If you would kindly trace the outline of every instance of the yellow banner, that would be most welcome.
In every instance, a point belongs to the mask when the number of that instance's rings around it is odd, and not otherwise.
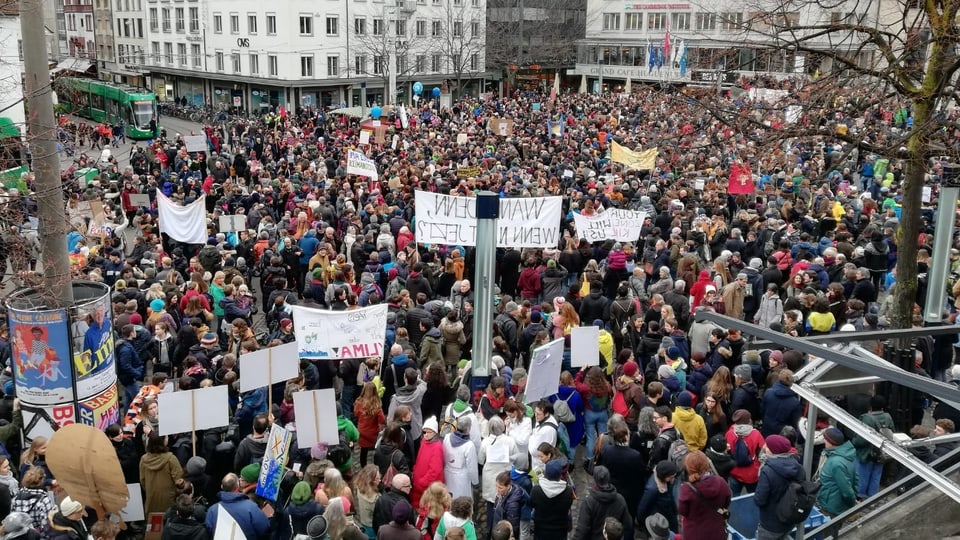
[[[477,165],[472,167],[459,167],[457,170],[457,178],[465,178],[476,177],[480,176],[481,170]]]
[[[643,151],[637,152],[621,146],[613,140],[611,152],[611,160],[624,165],[629,169],[648,170],[654,169],[658,153],[657,149],[653,148]]]

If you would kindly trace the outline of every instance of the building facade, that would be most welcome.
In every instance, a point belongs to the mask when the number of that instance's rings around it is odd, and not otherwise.
[[[249,0],[129,0],[143,5],[145,37],[134,39],[139,23],[121,23],[136,16],[114,10],[114,32],[121,27],[125,38],[115,38],[123,69],[144,74],[148,86],[163,101],[180,100],[190,104],[253,112],[281,105],[289,107],[354,105],[384,103],[392,76],[396,81],[398,99],[410,102],[412,82],[418,81],[428,88],[459,80],[462,92],[476,93],[482,88],[485,75],[485,0],[348,0],[344,2],[320,1],[303,4],[286,2],[275,4]],[[131,24],[129,41],[125,24]]]
[[[827,11],[814,2],[791,4],[767,0],[747,4],[734,0],[719,0],[712,2],[644,3],[588,0],[586,36],[578,46],[575,75],[579,75],[590,81],[590,88],[596,90],[601,81],[608,91],[622,86],[626,80],[683,83],[727,84],[738,80],[740,76],[760,73],[783,77],[829,70],[831,66],[815,54],[805,53],[794,54],[785,47],[776,48],[776,33],[815,25],[824,26],[854,19],[862,24],[875,25],[878,19],[880,3],[839,2]],[[816,49],[831,50],[838,46],[856,49],[861,43],[849,40],[838,45],[814,40],[806,44]],[[851,55],[861,66],[873,65],[874,51],[865,48]],[[857,12],[869,8],[871,12]]]
[[[23,44],[18,6],[15,2],[0,6],[0,49],[8,51],[0,65],[0,108],[3,112],[0,116],[9,119],[21,132],[26,134],[23,84]]]

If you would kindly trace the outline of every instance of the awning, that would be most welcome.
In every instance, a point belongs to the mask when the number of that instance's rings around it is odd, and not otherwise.
[[[55,68],[51,70],[51,74],[55,74],[64,71],[68,71],[80,73],[83,73],[89,70],[92,66],[92,62],[86,59],[68,58],[59,62]]]

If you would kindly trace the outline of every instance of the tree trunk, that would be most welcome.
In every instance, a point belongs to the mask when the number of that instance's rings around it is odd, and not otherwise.
[[[908,140],[907,148],[909,155],[906,164],[903,186],[902,211],[897,232],[896,286],[890,325],[895,329],[911,328],[917,292],[917,259],[918,247],[917,242],[921,220],[922,196],[926,167],[924,150],[931,120],[932,102],[927,100],[914,102],[915,127]],[[900,344],[904,348],[909,348],[910,344]]]

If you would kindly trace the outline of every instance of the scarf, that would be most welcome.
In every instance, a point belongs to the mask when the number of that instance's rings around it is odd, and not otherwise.
[[[6,485],[10,492],[11,497],[15,497],[18,492],[20,488],[17,479],[13,476],[12,471],[0,476],[0,484]]]

